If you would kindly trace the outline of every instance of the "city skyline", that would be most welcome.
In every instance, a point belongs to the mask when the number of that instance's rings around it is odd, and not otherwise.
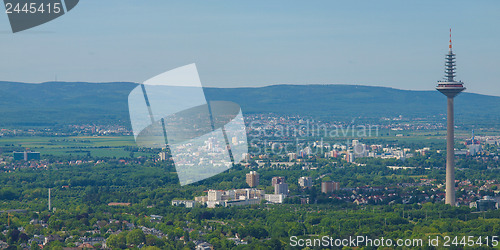
[[[160,72],[193,62],[199,66],[200,76],[207,86],[222,87],[265,86],[279,84],[353,84],[417,90],[432,90],[432,81],[440,72],[442,49],[445,44],[445,31],[452,26],[457,40],[455,48],[462,60],[458,66],[461,80],[476,83],[468,87],[469,92],[500,96],[500,90],[496,78],[496,60],[500,52],[495,46],[500,34],[496,18],[500,4],[493,1],[474,3],[459,1],[451,5],[447,2],[401,3],[397,1],[353,3],[334,3],[321,0],[314,5],[299,1],[266,3],[257,1],[251,3],[201,2],[167,2],[95,1],[90,0],[81,3],[67,15],[28,31],[12,35],[5,12],[0,22],[2,41],[6,58],[1,65],[0,80],[26,82],[66,81],[109,82],[121,81],[140,82]],[[110,9],[122,14],[110,17]]]

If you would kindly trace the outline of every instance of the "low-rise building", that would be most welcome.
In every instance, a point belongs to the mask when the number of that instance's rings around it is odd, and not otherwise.
[[[478,200],[469,204],[470,208],[477,208],[478,211],[484,211],[498,209],[498,204],[496,200],[492,197],[488,196],[484,196],[483,199]]]
[[[194,207],[196,202],[192,200],[172,200],[172,202],[171,202],[173,206],[177,206],[182,205],[186,207],[186,208],[190,208]]]
[[[266,194],[265,196],[265,200],[272,203],[283,203],[283,202],[286,197],[286,195],[282,194]]]

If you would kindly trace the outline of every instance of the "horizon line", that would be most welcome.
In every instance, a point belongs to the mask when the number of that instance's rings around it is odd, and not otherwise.
[[[363,84],[347,83],[275,83],[277,84],[272,84],[260,86],[248,86],[228,87],[206,86],[202,88],[230,89],[249,88],[253,89],[270,87],[281,86],[330,86],[334,85],[341,86],[358,86],[363,87],[384,88],[405,91],[426,92],[437,91],[434,89],[423,90],[411,89],[405,89],[392,87],[388,86],[372,85]],[[130,81],[114,81],[98,82],[76,81],[55,81],[33,82],[26,82],[8,81],[0,80],[0,83],[14,83],[29,84],[38,85],[48,83],[81,83],[98,84],[121,83],[131,83],[139,85],[141,83]],[[500,95],[483,94],[479,93],[465,91],[462,93],[481,95],[485,96],[500,97]]]

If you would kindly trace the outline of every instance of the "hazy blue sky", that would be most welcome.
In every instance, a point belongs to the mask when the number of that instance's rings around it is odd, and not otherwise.
[[[2,58],[0,66],[0,80],[32,82],[52,81],[57,76],[60,81],[129,81],[140,82],[167,70],[195,62],[198,67],[202,84],[210,86],[258,86],[289,83],[293,84],[338,83],[386,86],[404,89],[431,90],[444,75],[444,55],[447,51],[448,29],[453,28],[454,50],[457,55],[458,78],[464,81],[469,92],[500,95],[500,83],[498,74],[500,70],[500,0],[480,1],[336,1],[332,0],[298,1],[221,1],[201,0],[197,1],[135,0],[82,0],[75,8],[64,16],[28,31],[12,34],[4,10],[0,16],[0,42],[2,49]]]

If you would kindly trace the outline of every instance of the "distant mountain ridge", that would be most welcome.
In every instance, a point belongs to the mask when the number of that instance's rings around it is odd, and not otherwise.
[[[272,113],[318,117],[325,119],[350,120],[356,118],[368,118],[391,117],[402,115],[408,117],[428,117],[446,114],[446,98],[435,90],[423,91],[413,91],[382,87],[351,85],[274,85],[264,87],[224,88],[204,88],[207,100],[224,100],[236,102],[241,106],[244,113]],[[37,84],[14,82],[0,82],[0,124],[4,126],[33,125],[80,124],[84,123],[129,125],[128,105],[127,101],[128,95],[138,83],[124,82],[98,83],[78,82],[48,82]],[[491,124],[500,124],[500,97],[468,93],[462,93],[455,100],[455,109],[457,124],[461,122],[465,123],[476,122]]]

